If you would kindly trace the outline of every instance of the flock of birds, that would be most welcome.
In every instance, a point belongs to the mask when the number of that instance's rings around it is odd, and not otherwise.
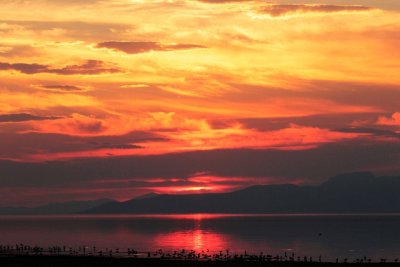
[[[89,256],[104,257],[123,257],[147,259],[174,260],[181,260],[196,261],[200,260],[207,261],[254,261],[277,262],[323,262],[321,255],[316,260],[309,256],[297,256],[293,253],[289,254],[286,252],[282,255],[273,256],[262,252],[258,254],[249,254],[246,250],[243,254],[232,253],[228,250],[213,253],[208,250],[199,252],[192,250],[187,250],[183,249],[178,251],[166,252],[161,249],[154,252],[142,252],[129,248],[123,251],[119,249],[99,249],[94,246],[92,247],[82,246],[75,248],[64,246],[53,246],[45,248],[37,246],[32,246],[21,244],[16,245],[0,245],[0,256],[66,256],[85,257]],[[365,257],[355,259],[352,263],[371,263],[372,259]],[[336,258],[335,263],[346,263],[351,262],[346,258],[342,259]],[[377,262],[384,263],[389,262],[386,258],[382,258]],[[398,263],[398,258],[390,262]]]

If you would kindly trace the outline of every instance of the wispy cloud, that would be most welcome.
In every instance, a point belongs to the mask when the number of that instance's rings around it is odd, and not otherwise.
[[[85,92],[90,90],[90,88],[82,86],[71,85],[61,84],[63,85],[51,84],[49,85],[32,85],[32,87],[42,90],[48,91],[51,92],[70,93],[74,93]]]
[[[39,116],[31,114],[25,113],[19,113],[15,114],[0,114],[0,123],[3,122],[17,122],[30,121],[49,120],[53,120],[60,119],[60,117],[50,116]]]
[[[86,62],[80,65],[69,65],[62,68],[55,68],[51,66],[47,65],[32,63],[34,64],[22,63],[8,63],[0,62],[0,70],[13,70],[18,71],[25,74],[30,74],[47,73],[63,75],[91,75],[109,73],[115,73],[121,71],[117,68],[106,65],[103,61],[95,60],[87,60]]]
[[[124,52],[128,54],[135,54],[144,53],[152,51],[168,51],[181,50],[194,49],[205,48],[204,46],[192,44],[163,44],[156,42],[123,42],[112,41],[108,42],[104,42],[97,44],[97,48],[106,48],[110,49]]]

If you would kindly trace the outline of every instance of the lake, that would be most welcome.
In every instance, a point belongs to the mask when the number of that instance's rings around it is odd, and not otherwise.
[[[235,215],[213,214],[192,214],[188,215],[149,215],[71,216],[0,216],[0,243],[4,245],[14,245],[19,243],[42,246],[64,245],[68,247],[89,246],[95,246],[99,249],[125,249],[130,248],[145,252],[160,249],[170,252],[181,249],[208,250],[214,252],[228,249],[233,252],[242,253],[258,253],[262,251],[269,254],[276,254],[293,253],[297,256],[312,256],[316,259],[320,254],[323,260],[334,261],[336,257],[353,259],[366,256],[376,260],[382,257],[390,259],[400,257],[400,215]]]

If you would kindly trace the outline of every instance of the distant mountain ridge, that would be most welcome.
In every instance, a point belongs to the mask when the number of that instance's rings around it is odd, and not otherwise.
[[[114,202],[114,200],[108,199],[97,199],[99,200],[79,201],[74,201],[59,203],[50,203],[42,206],[29,208],[30,207],[4,207],[0,208],[0,214],[3,215],[53,215],[72,214],[81,212],[85,210],[93,208],[108,203]]]
[[[237,191],[226,193],[175,195],[153,195],[149,198],[140,198],[122,202],[110,202],[87,210],[82,213],[89,214],[157,214],[180,213],[400,213],[400,176],[375,177],[371,172],[358,172],[338,175],[332,178],[318,186],[298,186],[289,184],[275,185],[257,185]]]
[[[10,207],[0,208],[0,215],[41,215],[84,214],[169,214],[192,213],[303,213],[400,213],[400,176],[392,176],[376,177],[370,172],[358,172],[338,175],[317,186],[300,186],[289,184],[267,185],[256,185],[236,191],[227,193],[218,193],[174,195],[149,193],[124,202],[119,202],[109,199],[103,199],[88,201],[74,201],[62,203],[52,203],[38,207],[31,208],[23,207]]]

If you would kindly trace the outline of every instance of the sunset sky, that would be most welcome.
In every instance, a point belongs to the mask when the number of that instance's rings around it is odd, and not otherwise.
[[[400,175],[400,1],[396,0],[289,0],[285,1],[169,0],[1,0],[0,5],[0,206],[35,205],[50,202],[95,199],[104,197],[125,200],[150,192],[167,193],[226,192],[256,184],[294,183],[299,184],[317,184],[338,173],[366,170],[381,175]]]

